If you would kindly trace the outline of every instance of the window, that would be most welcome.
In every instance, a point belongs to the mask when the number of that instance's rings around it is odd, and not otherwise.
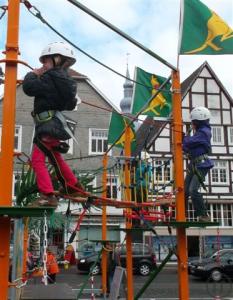
[[[107,142],[108,134],[108,130],[98,129],[90,129],[90,131],[89,138],[90,136],[89,142],[90,140],[89,147],[90,151],[88,152],[91,154],[101,154],[107,151],[108,144]]]
[[[212,204],[213,214],[213,222],[221,222],[221,204]]]
[[[211,213],[213,217],[213,221],[215,222],[219,222],[221,225],[222,226],[232,226],[233,224],[233,205],[231,204],[226,203],[224,204],[214,203],[210,205],[211,207]]]
[[[107,196],[108,198],[112,198],[116,199],[119,198],[118,195],[118,179],[117,177],[112,175],[108,175],[107,182]]]
[[[213,126],[212,129],[212,144],[215,145],[223,145],[224,141],[223,132],[223,127],[217,126]]]
[[[233,127],[229,127],[228,130],[228,141],[229,145],[233,145]]]
[[[223,226],[232,226],[233,224],[233,205],[229,204],[222,204],[223,212]]]
[[[214,163],[214,167],[211,171],[211,175],[212,183],[216,183],[221,184],[228,183],[228,165],[226,161],[215,161]]]
[[[22,146],[22,126],[18,125],[16,125],[15,128],[14,145],[14,151],[19,152],[21,152]],[[2,126],[0,126],[0,144],[1,142],[2,130]]]
[[[160,160],[157,160],[153,161],[153,167],[154,177],[156,182],[170,182],[171,180],[171,166],[170,161]]]
[[[196,219],[195,212],[192,204],[191,201],[188,203],[188,220],[191,221],[195,221]]]

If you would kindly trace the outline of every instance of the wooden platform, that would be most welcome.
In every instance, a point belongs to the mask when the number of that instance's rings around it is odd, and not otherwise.
[[[51,207],[28,207],[10,206],[0,206],[0,217],[21,218],[19,217],[41,217],[43,216],[45,211],[46,211],[47,215],[51,215],[54,212],[55,208]]]

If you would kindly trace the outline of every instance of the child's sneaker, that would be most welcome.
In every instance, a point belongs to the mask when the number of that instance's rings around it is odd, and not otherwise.
[[[56,197],[52,194],[40,194],[40,198],[38,199],[38,203],[41,207],[42,206],[57,207],[58,205],[58,201]]]
[[[83,186],[78,182],[73,186],[75,187],[79,190],[76,190],[76,189],[69,186],[66,189],[63,187],[59,189],[59,192],[64,195],[69,195],[75,197],[85,197],[86,195],[86,193]]]
[[[202,215],[204,216],[199,216],[198,219],[199,222],[211,222],[211,217],[207,215]]]

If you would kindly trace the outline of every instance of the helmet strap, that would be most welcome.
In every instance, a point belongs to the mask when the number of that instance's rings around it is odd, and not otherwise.
[[[62,64],[61,65],[62,68],[65,69],[69,68],[71,64],[71,59],[67,58],[64,57],[64,60]]]
[[[54,66],[54,67],[61,66],[62,58],[60,55],[53,55],[52,58]]]

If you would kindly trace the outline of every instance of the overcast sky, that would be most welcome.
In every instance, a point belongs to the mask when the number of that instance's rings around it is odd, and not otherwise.
[[[170,73],[170,69],[159,62],[94,19],[65,0],[30,0],[31,4],[37,8],[48,22],[80,48],[125,76],[126,70],[127,53],[129,53],[128,60],[130,75],[133,79],[134,67],[138,66],[149,72],[168,77]],[[179,31],[180,0],[80,0],[80,2],[104,18],[173,65],[177,66],[177,52]],[[21,3],[19,45],[21,54],[20,59],[25,61],[33,67],[40,67],[38,58],[43,47],[51,42],[63,40],[26,10],[25,6]],[[75,51],[77,58],[77,63],[72,67],[77,71],[88,76],[95,85],[118,107],[123,95],[123,87],[124,79],[99,65],[79,51]],[[181,82],[206,60],[213,69],[229,93],[233,96],[233,55],[206,56],[198,55],[180,57]],[[203,3],[213,10],[227,22],[233,28],[233,0],[203,0]],[[6,38],[6,15],[0,21],[1,32],[0,37],[0,48],[2,52],[5,48]],[[29,70],[25,67],[19,66],[18,78],[22,78]],[[7,5],[7,0],[0,0],[0,5]],[[0,58],[4,58],[2,53]]]

